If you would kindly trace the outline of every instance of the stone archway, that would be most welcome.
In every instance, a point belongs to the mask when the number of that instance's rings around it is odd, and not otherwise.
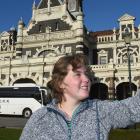
[[[131,84],[132,90],[132,95],[130,95],[129,86],[129,82],[122,82],[124,83],[120,83],[116,88],[116,96],[117,100],[121,100],[132,96],[136,93],[137,89],[137,86],[133,83]]]
[[[36,84],[36,82],[31,79],[27,78],[23,78],[16,80],[13,84],[13,85],[19,83],[31,83]]]
[[[96,83],[91,86],[90,94],[90,98],[93,99],[99,99],[103,100],[108,99],[108,89],[107,85],[106,85],[102,83]]]

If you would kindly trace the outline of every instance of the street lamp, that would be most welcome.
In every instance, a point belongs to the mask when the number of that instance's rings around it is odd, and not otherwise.
[[[131,75],[131,68],[130,55],[130,51],[131,37],[131,33],[130,33],[128,28],[129,27],[125,28],[124,37],[125,44],[127,48],[127,52],[128,62],[128,70],[129,78],[128,76],[129,80],[129,92],[132,97],[132,88]]]

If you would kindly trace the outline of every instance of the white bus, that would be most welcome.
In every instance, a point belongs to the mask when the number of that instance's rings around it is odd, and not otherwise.
[[[35,111],[46,104],[45,100],[46,98],[47,93],[45,89],[37,86],[28,85],[30,86],[24,85],[26,86],[20,85],[13,85],[15,86],[5,87],[0,87],[0,114],[7,115],[22,115],[27,118],[29,118],[34,111]]]

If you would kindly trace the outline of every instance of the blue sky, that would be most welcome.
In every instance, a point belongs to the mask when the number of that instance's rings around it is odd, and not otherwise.
[[[85,0],[84,2],[85,24],[89,30],[96,31],[109,29],[113,29],[114,27],[118,27],[118,21],[117,23],[118,18],[120,18],[123,14],[128,13],[128,14],[133,16],[136,17],[135,26],[138,26],[140,23],[140,0]]]
[[[135,25],[138,26],[140,23],[140,13],[139,15],[140,0],[84,0],[84,11],[85,19],[84,17],[86,27],[91,31],[98,31],[102,30],[113,29],[114,27],[118,27],[117,19],[123,15],[123,14],[127,13],[131,15],[136,17]],[[16,27],[20,17],[23,17],[23,19],[26,25],[27,25],[31,17],[32,11],[32,4],[34,0],[11,0],[7,1],[5,0],[1,0],[0,9],[0,32],[7,30],[9,30],[12,26]],[[35,0],[38,1],[40,0]]]

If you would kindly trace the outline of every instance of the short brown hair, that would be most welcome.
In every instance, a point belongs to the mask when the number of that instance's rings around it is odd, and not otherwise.
[[[68,71],[67,69],[69,65],[71,65],[74,71],[75,70],[83,66],[88,66],[88,60],[86,56],[82,54],[75,54],[73,55],[61,57],[55,64],[52,72],[52,78],[48,83],[47,85],[50,90],[51,90],[51,93],[54,99],[55,97],[59,103],[60,102],[62,101],[63,91],[60,87],[61,84],[66,75],[67,75]]]

